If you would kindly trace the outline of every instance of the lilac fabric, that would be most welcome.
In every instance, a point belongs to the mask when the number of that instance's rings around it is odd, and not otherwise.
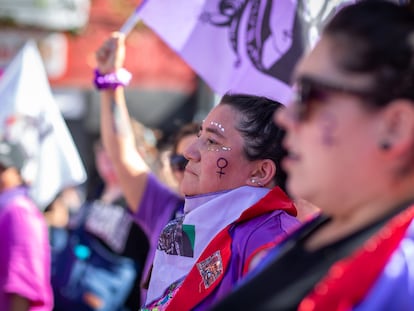
[[[0,193],[0,306],[2,310],[7,310],[9,305],[9,299],[8,294],[12,293],[17,294],[26,298],[30,301],[30,311],[47,311],[52,310],[53,304],[53,296],[50,281],[50,269],[51,265],[50,258],[51,255],[50,250],[47,227],[44,217],[27,195],[27,188],[23,187],[19,187]]]
[[[155,301],[161,302],[160,297],[166,297],[169,287],[189,273],[196,263],[198,258],[210,242],[220,231],[240,217],[243,212],[268,194],[271,189],[258,187],[245,186],[234,189],[195,195],[186,197],[184,207],[185,217],[180,220],[176,219],[168,224],[165,228],[160,238],[154,260],[154,269],[152,273],[146,303],[150,305]],[[184,237],[188,239],[181,240]]]
[[[395,310],[407,311],[414,310],[414,221],[412,221],[403,240],[390,258],[387,264],[378,279],[362,302],[351,310],[360,311]]]
[[[153,174],[149,174],[145,191],[137,212],[132,215],[134,219],[141,227],[147,235],[150,243],[150,247],[143,273],[143,280],[147,279],[154,257],[157,246],[159,236],[162,230],[169,221],[174,218],[177,214],[182,213],[184,203],[184,199],[160,182]],[[141,301],[145,301],[146,292],[143,289],[142,294]]]
[[[291,232],[300,225],[299,220],[283,211],[277,210],[274,212],[262,215],[237,226],[232,232],[232,255],[229,266],[220,284],[213,293],[200,303],[197,307],[193,309],[198,311],[207,310],[217,301],[227,295],[239,280],[242,279],[244,266],[242,265],[247,262],[250,257],[259,247],[268,243],[274,241],[275,237],[284,236]]]

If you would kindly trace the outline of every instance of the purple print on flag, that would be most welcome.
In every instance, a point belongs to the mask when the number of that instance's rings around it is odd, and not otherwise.
[[[344,5],[355,2],[355,0],[324,0],[318,1],[284,0],[207,0],[192,1],[184,0],[151,0],[144,3],[139,13],[144,22],[160,35],[203,79],[217,94],[222,95],[227,92],[248,93],[270,97],[287,105],[293,93],[290,86],[293,69],[299,59],[316,41],[325,22]]]
[[[229,38],[229,43],[236,56],[236,61],[234,65],[238,67],[243,60],[240,49],[245,49],[247,57],[244,61],[249,61],[258,70],[267,74],[272,75],[270,70],[275,63],[281,58],[291,45],[293,36],[292,32],[294,13],[292,6],[288,7],[279,7],[272,1],[267,0],[263,1],[251,1],[247,0],[241,1],[235,1],[221,0],[218,4],[217,11],[213,12],[203,12],[199,19],[203,22],[210,23],[215,26],[228,28]],[[285,19],[279,19],[279,22],[273,23],[271,19],[276,17],[284,12],[290,13],[290,16],[285,16]],[[239,42],[243,36],[245,42]],[[245,31],[245,36],[240,32]]]
[[[19,141],[25,148],[29,159],[21,170],[24,180],[30,184],[30,195],[42,211],[65,187],[72,187],[82,184],[86,179],[86,172],[74,142],[52,93],[41,56],[35,41],[29,40],[7,66],[0,79],[0,137],[9,141]]]
[[[241,0],[237,1],[227,0],[222,0],[217,3],[216,11],[204,11],[200,17],[200,21],[219,27],[228,27],[229,43],[236,56],[234,66],[238,67],[243,60],[240,49],[245,48],[248,58],[243,61],[249,61],[257,70],[283,81],[289,84],[292,71],[298,59],[306,49],[310,48],[312,44],[312,33],[319,35],[324,21],[330,18],[339,8],[337,0],[333,7],[326,2],[319,6],[314,3],[310,6],[307,2],[297,4],[296,10],[293,2],[277,0]],[[244,37],[244,42],[239,41]],[[241,34],[243,30],[245,34]]]

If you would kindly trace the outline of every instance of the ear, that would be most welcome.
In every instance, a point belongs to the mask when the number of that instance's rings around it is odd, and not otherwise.
[[[267,187],[274,187],[275,185],[274,181],[274,177],[276,173],[276,166],[274,162],[272,160],[268,159],[264,159],[262,160],[258,160],[256,165],[250,176],[249,181],[248,179],[247,184],[252,186]]]
[[[396,100],[383,110],[383,116],[381,125],[382,129],[380,135],[379,144],[386,143],[389,145],[387,149],[388,154],[400,156],[409,152],[411,152],[414,140],[414,103],[409,100],[400,99]]]

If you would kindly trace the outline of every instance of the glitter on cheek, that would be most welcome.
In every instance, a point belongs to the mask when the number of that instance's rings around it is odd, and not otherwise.
[[[221,146],[208,146],[207,149],[209,151],[217,151],[215,152],[222,151],[230,151],[231,149],[231,147]]]

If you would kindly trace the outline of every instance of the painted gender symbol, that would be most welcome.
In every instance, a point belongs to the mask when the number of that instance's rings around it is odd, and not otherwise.
[[[218,173],[220,178],[225,174],[223,171],[223,170],[226,166],[227,168],[228,162],[225,158],[222,157],[218,158],[218,159],[216,164],[219,169],[221,170],[216,172]]]

